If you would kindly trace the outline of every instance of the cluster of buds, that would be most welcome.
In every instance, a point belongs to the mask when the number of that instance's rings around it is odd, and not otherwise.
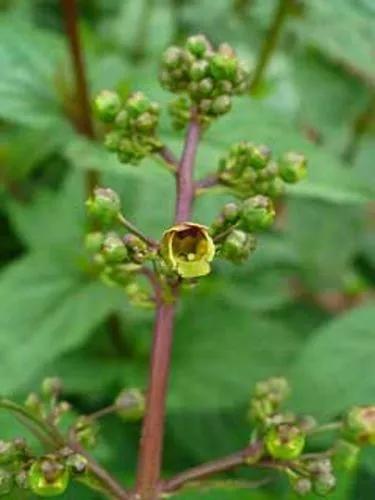
[[[168,48],[163,55],[160,76],[161,85],[170,91],[181,95],[171,104],[170,108],[174,123],[179,128],[184,127],[189,119],[191,106],[195,107],[202,124],[207,125],[215,118],[226,113],[230,110],[233,96],[242,94],[247,91],[249,83],[249,75],[243,64],[239,61],[233,49],[227,44],[221,44],[216,51],[204,35],[196,35],[188,38],[184,47],[173,46]]]
[[[87,212],[96,230],[86,234],[85,246],[90,258],[90,271],[97,276],[105,283],[111,286],[116,285],[121,286],[132,300],[136,303],[141,295],[143,304],[148,301],[143,292],[134,281],[134,273],[139,270],[145,261],[154,257],[156,251],[140,237],[131,233],[120,235],[118,230],[124,219],[121,213],[121,204],[120,199],[116,192],[109,188],[96,188],[86,203]]]
[[[322,457],[322,458],[311,459],[297,465],[296,465],[294,469],[290,468],[286,470],[292,488],[296,494],[302,497],[309,495],[312,492],[321,497],[325,497],[334,491],[336,484],[336,478],[334,474],[333,465],[331,459]]]
[[[251,142],[243,141],[232,146],[228,154],[219,161],[218,175],[220,182],[233,190],[235,194],[241,197],[252,196],[256,194],[262,194],[274,198],[280,196],[284,191],[285,187],[285,183],[295,183],[304,178],[306,174],[306,160],[304,156],[298,153],[292,152],[288,152],[281,156],[278,161],[272,159],[271,151],[267,146],[261,145],[255,145]]]
[[[269,228],[275,220],[275,209],[271,199],[263,195],[255,195],[236,203],[232,202],[225,205],[220,214],[211,226],[211,233],[214,239],[217,243],[218,255],[226,259],[236,263],[241,263],[256,249],[256,238],[253,233]]]
[[[105,90],[100,93],[96,98],[94,103],[96,114],[100,120],[107,124],[107,131],[104,142],[105,146],[111,151],[116,152],[120,162],[137,165],[143,158],[159,150],[163,146],[155,133],[158,125],[160,109],[158,104],[149,100],[142,92],[136,92],[123,101],[116,92]]]

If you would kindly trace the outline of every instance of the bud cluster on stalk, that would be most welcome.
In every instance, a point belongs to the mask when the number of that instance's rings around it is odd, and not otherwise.
[[[156,132],[159,120],[160,108],[158,104],[149,100],[142,92],[136,92],[132,94],[126,99],[122,100],[116,92],[112,91],[104,90],[95,98],[94,105],[96,114],[100,120],[107,124],[107,131],[105,136],[104,143],[108,150],[116,153],[120,162],[136,165],[145,157],[159,150],[162,146]]]
[[[285,183],[295,183],[303,179],[306,174],[306,160],[304,156],[295,152],[288,152],[284,154],[277,160],[272,158],[271,150],[268,146],[262,145],[257,145],[247,141],[242,141],[232,146],[228,154],[219,160],[218,175],[220,183],[227,186],[237,195],[241,197],[251,196],[255,194],[262,194],[274,198],[282,195],[285,189]]]
[[[172,46],[167,49],[163,55],[159,78],[163,87],[170,91],[179,95],[169,106],[175,128],[183,128],[187,123],[190,117],[190,108],[195,108],[202,125],[207,125],[214,119],[230,111],[233,96],[244,94],[247,90],[249,85],[249,73],[237,56],[230,45],[223,43],[216,50],[204,35],[196,35],[188,38],[184,47]]]

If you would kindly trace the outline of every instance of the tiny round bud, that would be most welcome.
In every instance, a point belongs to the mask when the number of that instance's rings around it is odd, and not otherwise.
[[[193,81],[198,81],[202,79],[208,74],[209,64],[206,60],[198,60],[193,63],[190,69],[190,76]]]
[[[242,262],[249,257],[250,253],[255,250],[256,244],[256,240],[253,236],[246,233],[240,230],[235,229],[228,235],[223,244],[221,250],[221,256],[233,262],[238,263]]]
[[[200,34],[201,35],[197,35],[189,37],[186,42],[186,47],[189,52],[193,55],[199,58],[203,57],[210,49],[211,47],[209,42],[205,36]]]
[[[48,497],[57,496],[63,494],[67,488],[69,481],[69,473],[65,466],[54,458],[49,456],[34,462],[29,471],[29,483],[31,491],[37,496]]]
[[[282,156],[279,163],[280,171],[280,175],[285,182],[290,183],[295,183],[302,179],[306,176],[307,170],[306,168],[307,164],[306,158],[301,154],[294,152],[288,152]]]
[[[88,460],[82,455],[77,453],[72,453],[74,454],[70,454],[66,461],[66,465],[72,474],[83,474],[87,469]]]
[[[86,448],[91,448],[95,447],[97,439],[97,435],[99,430],[98,423],[86,416],[81,416],[76,420],[74,427],[74,431],[78,441]]]
[[[318,458],[320,459],[315,459],[308,462],[307,464],[307,468],[310,473],[314,475],[328,473],[332,472],[332,463],[330,459],[328,458]]]
[[[320,496],[326,496],[331,493],[334,489],[336,485],[336,479],[334,475],[329,472],[325,472],[327,473],[322,473],[317,475],[313,482],[313,488],[315,493]]]
[[[266,380],[258,382],[255,387],[254,393],[256,398],[264,398],[270,401],[274,405],[280,405],[288,396],[290,392],[290,387],[288,382],[285,378],[281,377],[273,377]]]
[[[240,210],[237,204],[232,202],[227,204],[223,207],[222,211],[222,215],[225,221],[233,223],[237,220],[240,214]]]
[[[27,472],[24,470],[20,470],[15,474],[14,479],[16,486],[20,489],[29,489],[29,480]]]
[[[0,465],[9,464],[13,462],[17,457],[18,456],[18,452],[17,447],[16,447],[14,442],[10,441],[6,441],[0,440]]]
[[[116,233],[113,232],[106,235],[103,242],[102,248],[102,252],[106,262],[111,263],[119,263],[126,259],[128,255],[127,249],[124,244],[122,240]]]
[[[226,95],[222,95],[217,97],[213,100],[211,108],[213,113],[219,115],[224,114],[230,110],[232,102],[230,96]]]
[[[121,108],[121,101],[119,95],[115,92],[107,90],[104,90],[98,94],[94,101],[94,108],[97,115],[99,119],[105,122],[113,122],[115,119]]]
[[[145,408],[145,397],[142,391],[136,388],[123,390],[116,399],[115,404],[117,408],[117,412],[124,420],[129,421],[135,421],[139,420],[144,416]]]
[[[13,485],[13,480],[12,475],[11,473],[4,469],[0,469],[0,496],[4,496],[9,494],[12,489]]]
[[[149,110],[151,104],[148,98],[141,92],[136,92],[129,97],[126,103],[126,107],[130,116],[136,118],[142,114]]]
[[[120,199],[116,192],[109,188],[96,188],[93,193],[92,197],[89,198],[86,203],[87,210],[90,216],[101,223],[107,226],[113,224],[116,220],[119,214],[121,206]]]
[[[39,396],[35,393],[30,393],[27,397],[24,404],[27,409],[31,412],[36,415],[40,415],[43,411],[43,408],[41,400]]]
[[[334,461],[336,466],[344,469],[349,471],[353,470],[358,463],[360,451],[360,447],[344,439],[340,439],[335,443],[334,450]]]
[[[312,483],[310,479],[302,477],[299,477],[292,481],[292,487],[296,494],[300,496],[305,496],[309,494],[312,490]]]
[[[250,232],[267,228],[274,222],[275,216],[275,210],[272,202],[269,198],[262,195],[258,195],[244,200],[241,211],[241,220],[243,228],[244,229]]]
[[[282,460],[292,460],[298,458],[302,452],[305,444],[305,434],[297,426],[288,424],[280,424],[282,425],[272,427],[269,429],[265,437],[265,445],[270,455],[274,458]]]
[[[354,407],[349,410],[344,420],[343,431],[344,435],[350,440],[360,445],[370,444],[371,445],[375,445],[375,406],[365,406],[361,407]]]
[[[104,145],[109,151],[116,152],[118,149],[123,136],[122,137],[122,133],[118,130],[112,130],[105,135],[104,140]]]
[[[42,393],[46,396],[48,397],[55,396],[61,392],[63,387],[61,379],[57,377],[49,377],[45,379],[44,379],[42,383]]]
[[[203,78],[199,83],[197,87],[197,93],[201,95],[206,97],[210,95],[213,89],[213,82],[211,78]]]
[[[236,74],[237,66],[237,59],[230,55],[216,53],[210,61],[210,71],[213,77],[218,80],[225,80],[227,79],[231,81],[233,80]]]
[[[162,60],[163,65],[168,68],[170,69],[174,69],[178,67],[182,60],[184,59],[183,55],[183,51],[181,48],[174,46],[170,46],[172,47],[167,48],[163,55]]]
[[[269,147],[264,145],[252,145],[249,151],[249,162],[252,167],[257,170],[263,169],[268,163],[271,157],[271,151]]]
[[[158,119],[156,115],[148,112],[144,112],[146,113],[143,113],[135,120],[134,125],[137,130],[143,133],[147,133],[152,132],[155,128],[158,122]]]
[[[85,238],[85,247],[88,251],[89,253],[94,254],[100,251],[101,250],[104,239],[104,234],[100,232],[94,232],[87,234]]]

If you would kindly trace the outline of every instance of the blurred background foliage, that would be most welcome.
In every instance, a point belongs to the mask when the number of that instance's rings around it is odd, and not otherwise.
[[[250,433],[245,413],[253,383],[266,375],[285,375],[293,382],[293,408],[327,419],[335,418],[350,404],[375,402],[375,315],[374,296],[375,266],[374,143],[375,125],[375,3],[371,0],[305,0],[286,21],[264,79],[255,96],[241,99],[230,113],[207,132],[199,152],[198,174],[210,173],[222,153],[234,141],[248,139],[268,144],[276,151],[299,149],[309,158],[309,176],[280,202],[280,215],[276,228],[263,236],[256,254],[242,268],[217,263],[213,274],[192,291],[186,292],[178,314],[168,406],[165,471],[169,473],[232,451],[246,444]],[[120,164],[97,144],[80,134],[77,102],[59,2],[48,0],[1,0],[0,7],[0,214],[2,241],[0,252],[0,393],[21,399],[47,375],[60,375],[65,381],[65,396],[85,414],[111,402],[122,387],[145,386],[153,311],[134,310],[120,290],[108,288],[86,276],[83,263],[85,176],[89,169],[97,169],[102,183],[121,192],[125,214],[146,232],[156,237],[170,224],[174,195],[173,180],[150,159],[138,168]],[[274,15],[278,0],[81,0],[80,23],[91,96],[103,88],[116,88],[124,93],[137,89],[166,104],[169,96],[157,84],[158,57],[167,44],[201,31],[214,42],[229,41],[252,68]],[[104,421],[97,457],[127,482],[133,475],[140,427],[108,417]],[[375,454],[366,452],[356,473],[343,479],[333,498],[339,500],[369,500],[375,497]],[[184,492],[178,499],[239,499],[267,500],[292,498],[282,480],[258,491]],[[204,223],[212,220],[224,200],[208,195],[198,200],[195,219]],[[181,136],[174,132],[164,112],[161,134],[177,154],[181,146]],[[0,413],[1,438],[22,433],[10,417]],[[64,498],[98,498],[75,485]],[[240,471],[243,477],[258,477],[254,472]]]

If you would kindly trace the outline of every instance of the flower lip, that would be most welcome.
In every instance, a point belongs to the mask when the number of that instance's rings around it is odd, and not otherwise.
[[[200,224],[189,222],[185,222],[174,226],[167,230],[163,235],[161,243],[161,252],[165,260],[172,270],[176,271],[182,278],[191,278],[205,275],[210,272],[210,265],[215,253],[215,247],[213,241],[208,232],[208,228]]]

